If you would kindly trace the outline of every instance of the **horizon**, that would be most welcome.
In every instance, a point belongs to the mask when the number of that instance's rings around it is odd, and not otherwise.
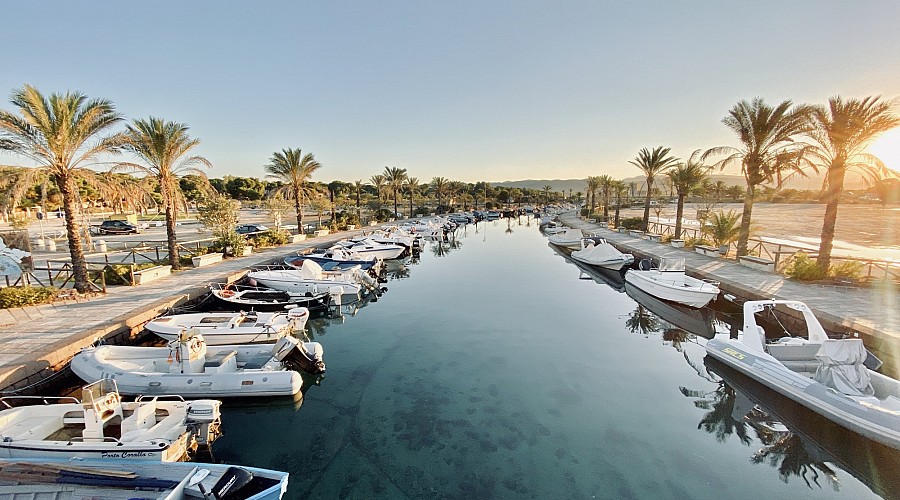
[[[695,150],[738,143],[721,120],[735,103],[759,96],[774,105],[787,98],[795,103],[825,104],[830,96],[900,98],[900,35],[892,21],[900,16],[900,3],[883,0],[856,5],[837,1],[818,2],[812,11],[801,4],[769,0],[755,3],[752,12],[742,3],[692,4],[657,2],[639,5],[569,1],[549,6],[536,2],[425,4],[409,1],[362,5],[277,2],[252,7],[230,2],[124,4],[111,11],[100,4],[73,4],[61,1],[8,5],[9,19],[41,19],[41,23],[7,23],[8,39],[29,41],[24,49],[6,53],[0,89],[5,95],[29,83],[46,95],[78,90],[90,98],[108,98],[127,120],[155,116],[187,124],[201,144],[196,152],[214,163],[209,177],[237,176],[265,178],[263,167],[274,152],[290,147],[313,153],[323,166],[311,180],[367,180],[388,166],[402,168],[424,182],[438,176],[465,182],[512,182],[543,177],[573,179],[605,174],[618,178],[636,177],[641,172],[629,163],[643,147],[667,146],[681,159]],[[869,148],[890,167],[900,172],[900,130],[893,129]],[[14,111],[7,96],[0,109]],[[0,163],[9,163],[13,155],[1,154]]]

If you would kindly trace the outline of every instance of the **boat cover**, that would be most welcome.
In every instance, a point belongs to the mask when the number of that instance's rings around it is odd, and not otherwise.
[[[620,260],[624,260],[623,254],[610,244],[605,242],[595,245],[589,240],[583,249],[572,253],[573,255],[582,259],[595,262],[603,262]]]
[[[872,396],[874,392],[868,372],[863,363],[868,355],[861,339],[845,339],[841,340],[829,339],[824,341],[816,356],[819,362],[819,367],[816,373],[815,380],[844,394],[855,396]]]
[[[321,280],[323,270],[321,266],[317,263],[309,259],[305,259],[302,264],[300,270],[300,275],[302,279],[309,280]]]

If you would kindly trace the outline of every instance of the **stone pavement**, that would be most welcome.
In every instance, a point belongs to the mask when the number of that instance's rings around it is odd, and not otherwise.
[[[607,229],[605,225],[587,222],[577,217],[573,211],[559,216],[561,223],[602,237],[624,252],[634,254],[636,258],[647,257],[685,258],[686,270],[693,276],[720,282],[720,289],[743,300],[779,299],[784,300],[798,300],[807,304],[827,330],[843,332],[858,332],[868,348],[885,362],[886,374],[900,379],[900,297],[896,287],[866,288],[834,286],[800,283],[776,274],[748,268],[733,261],[699,254],[691,249],[676,248]]]
[[[12,391],[35,384],[45,379],[67,364],[76,353],[99,338],[126,341],[137,336],[145,322],[159,315],[168,308],[204,294],[209,283],[233,281],[241,277],[249,266],[268,263],[307,248],[329,245],[337,240],[363,233],[366,228],[308,239],[302,242],[261,250],[248,256],[229,259],[199,268],[188,268],[144,285],[109,287],[108,293],[88,299],[62,301],[52,304],[4,311],[0,317],[0,359],[0,391]]]

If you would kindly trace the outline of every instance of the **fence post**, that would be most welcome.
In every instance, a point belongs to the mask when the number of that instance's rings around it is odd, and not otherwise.
[[[107,292],[105,277],[105,266],[104,268],[100,273],[101,281],[101,285],[103,293],[106,294]]]
[[[130,276],[131,286],[136,286],[134,273],[135,271],[135,266],[133,263],[129,265],[130,269]]]

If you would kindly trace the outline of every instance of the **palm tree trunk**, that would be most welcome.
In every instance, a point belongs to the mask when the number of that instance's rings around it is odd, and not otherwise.
[[[409,217],[412,217],[413,211],[413,198],[414,194],[412,190],[410,192],[410,206]]]
[[[299,187],[294,187],[294,198],[298,229],[298,234],[304,234],[305,232],[303,227],[302,214],[301,193]]]
[[[56,180],[57,186],[62,194],[65,213],[66,230],[74,280],[74,288],[81,293],[86,293],[91,289],[87,270],[87,263],[85,258],[81,240],[80,227],[77,216],[75,198],[75,187],[72,179],[68,176],[63,177],[57,176]]]
[[[684,205],[685,195],[680,193],[678,194],[677,202],[675,232],[674,239],[681,239],[681,235],[682,221]]]
[[[648,179],[647,190],[647,194],[645,200],[644,212],[643,219],[643,231],[647,233],[649,226],[649,215],[650,209],[651,193],[652,181]]]
[[[167,242],[169,253],[169,262],[174,270],[180,269],[180,262],[178,252],[176,236],[176,222],[174,202],[174,197],[170,187],[163,187],[166,223]]]
[[[609,191],[605,189],[604,194],[604,221],[608,221],[608,211],[609,195]]]
[[[844,164],[834,164],[829,170],[828,177],[828,188],[825,196],[826,206],[819,250],[817,261],[818,267],[827,273],[830,266],[831,255],[833,247],[838,208],[842,194],[845,172]]]
[[[393,190],[394,209],[394,213],[392,218],[397,218],[398,208],[398,201],[397,194],[398,194],[396,189]]]
[[[748,255],[748,243],[750,232],[750,225],[755,193],[755,187],[753,183],[748,182],[744,203],[737,247],[737,257]]]

